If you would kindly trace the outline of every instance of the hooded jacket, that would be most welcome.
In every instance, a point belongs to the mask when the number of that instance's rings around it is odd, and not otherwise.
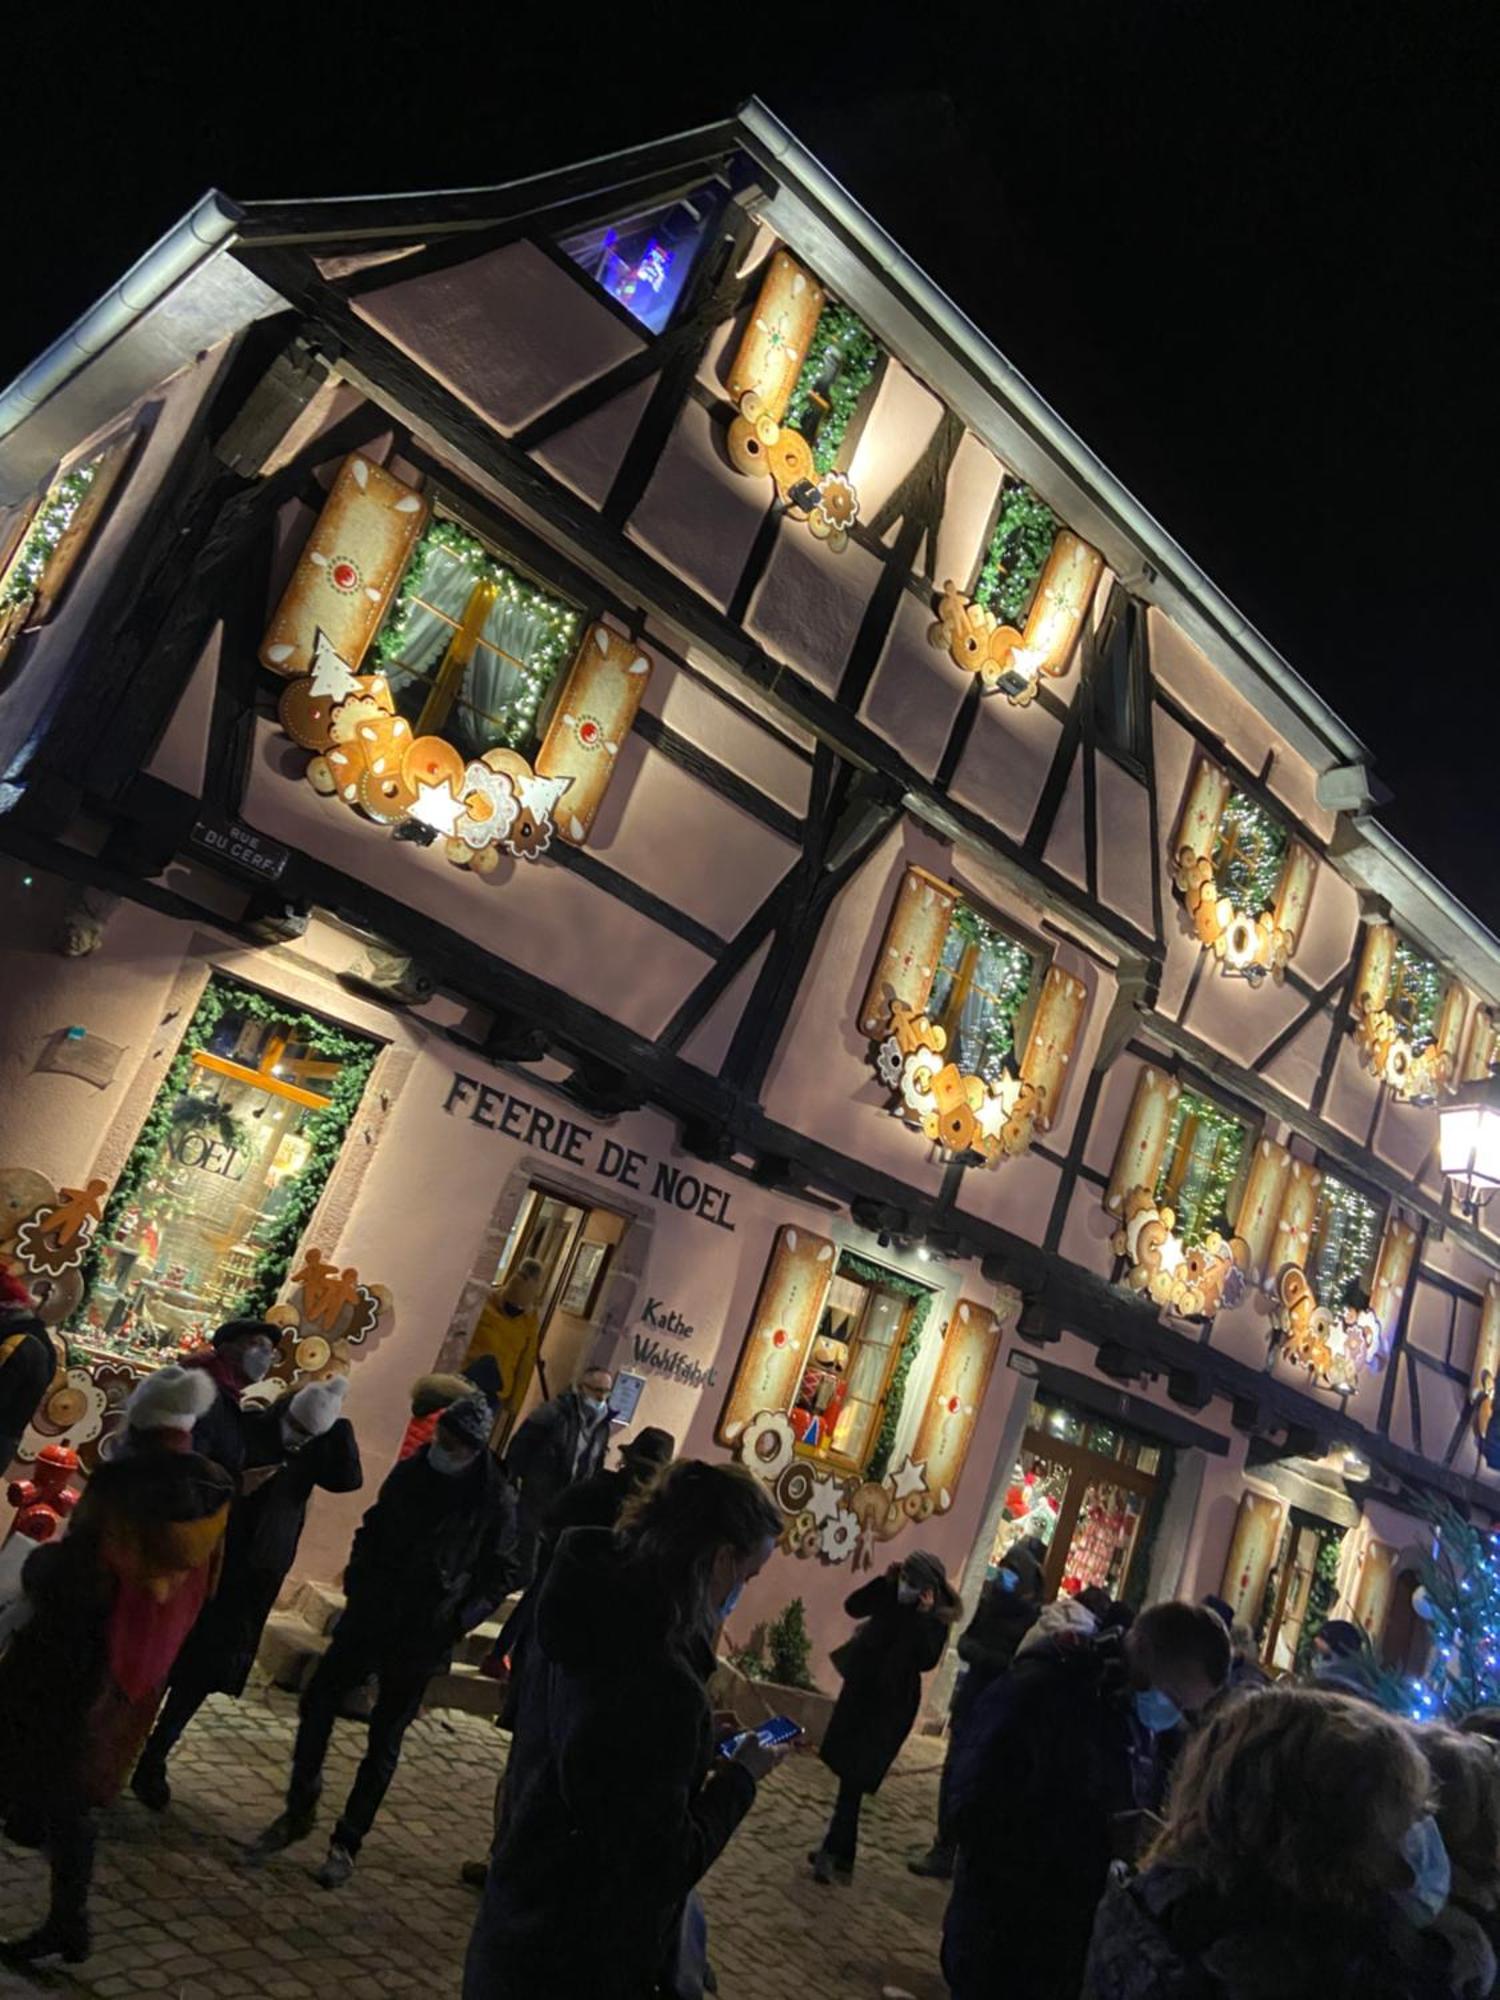
[[[706,1682],[715,1662],[708,1641],[676,1635],[665,1597],[633,1567],[608,1530],[580,1527],[564,1533],[538,1594],[534,1646],[522,1683],[496,1846],[466,1968],[464,2000],[648,2000],[685,1900],[726,1844],[755,1797],[755,1783],[742,1767],[716,1756]]]

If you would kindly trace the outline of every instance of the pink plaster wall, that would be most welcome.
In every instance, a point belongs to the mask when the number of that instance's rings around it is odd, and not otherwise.
[[[1084,782],[1082,753],[1075,755],[1058,810],[1044,853],[1046,863],[1080,887],[1087,885],[1087,848],[1084,803]]]
[[[769,950],[771,942],[768,938],[752,956],[682,1046],[682,1054],[686,1060],[715,1074],[719,1073]]]
[[[202,793],[214,697],[218,679],[223,626],[216,622],[160,741],[145,767],[149,774],[198,798]]]
[[[745,709],[690,674],[675,669],[663,660],[649,680],[643,706],[674,730],[798,817],[806,812],[811,784],[811,763],[794,745],[760,726]]]
[[[984,815],[1013,839],[1023,838],[1029,828],[1053,759],[1062,725],[1037,703],[1019,709],[1001,697],[981,699],[970,738],[953,777],[952,795]]]
[[[937,586],[951,579],[960,591],[965,591],[977,573],[989,520],[1004,478],[1004,467],[980,439],[967,430],[961,439],[948,476],[942,514],[937,531],[930,572]]]
[[[1340,1042],[1322,1114],[1332,1124],[1362,1145],[1366,1143],[1382,1086],[1362,1065],[1352,1037],[1345,1033]]]
[[[1150,841],[1150,800],[1146,787],[1109,757],[1101,754],[1095,757],[1099,855],[1099,885],[1103,900],[1149,934],[1153,929],[1152,880],[1156,864]]]
[[[539,249],[520,241],[445,270],[405,279],[353,299],[353,310],[479,414],[509,434],[566,395],[642,349],[643,342]]]
[[[1350,963],[1360,936],[1358,893],[1329,864],[1320,862],[1316,872],[1313,893],[1293,962],[1300,973],[1319,989]]]
[[[886,363],[874,402],[849,465],[849,475],[858,493],[861,519],[871,523],[922,457],[941,420],[943,407],[937,398],[893,358]],[[884,538],[894,539],[894,522]]]
[[[1382,1096],[1375,1132],[1374,1149],[1377,1155],[1415,1182],[1420,1180],[1424,1168],[1435,1155],[1438,1141],[1438,1115],[1436,1107],[1400,1103],[1386,1091]]]
[[[783,516],[764,575],[752,596],[745,627],[773,657],[785,662],[826,693],[835,693],[880,571],[878,559],[853,541],[836,553],[811,533],[805,524]]]
[[[1269,1040],[1300,1017],[1307,1003],[1296,988],[1267,979],[1253,989],[1242,979],[1227,976],[1211,952],[1204,957],[1203,972],[1184,1018],[1188,1030],[1246,1067]]]
[[[929,644],[927,634],[933,621],[931,610],[909,592],[903,593],[885,645],[859,711],[861,718],[929,778],[936,770],[972,677],[955,666],[945,649],[941,651]]]
[[[742,572],[761,521],[774,496],[770,481],[740,475],[728,465],[724,443],[729,411],[712,415],[691,400],[683,405],[653,477],[628,524],[628,534],[721,609],[726,607]]]
[[[1111,1244],[1116,1222],[1103,1207],[1103,1190],[1081,1180],[1073,1185],[1058,1251],[1063,1257],[1101,1277],[1112,1278],[1116,1258]]]
[[[550,472],[594,506],[601,506],[619,469],[655,384],[649,377],[624,390],[600,408],[575,422],[536,450],[535,457]]]
[[[1311,1105],[1335,1019],[1332,1009],[1326,1008],[1320,1010],[1265,1067],[1263,1073],[1267,1080],[1305,1106]],[[1267,1043],[1273,1038],[1268,1031],[1266,1039]]]

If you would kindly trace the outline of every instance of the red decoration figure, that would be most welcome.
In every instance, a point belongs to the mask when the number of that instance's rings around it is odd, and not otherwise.
[[[34,1478],[11,1482],[7,1490],[7,1500],[17,1511],[12,1531],[38,1543],[52,1540],[81,1497],[81,1490],[67,1482],[79,1469],[78,1454],[66,1447],[51,1443],[36,1456]]]

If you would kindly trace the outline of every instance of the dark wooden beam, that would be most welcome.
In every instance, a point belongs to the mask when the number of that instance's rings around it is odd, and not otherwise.
[[[804,821],[743,777],[708,754],[697,743],[675,731],[658,716],[643,708],[637,712],[634,729],[651,748],[693,775],[713,791],[786,840],[801,845]]]

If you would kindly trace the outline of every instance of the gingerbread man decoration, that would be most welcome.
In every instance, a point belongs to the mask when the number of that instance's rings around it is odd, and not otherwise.
[[[317,1249],[310,1249],[301,1270],[293,1278],[302,1288],[303,1321],[330,1330],[336,1325],[342,1313],[356,1304],[359,1290],[357,1270],[347,1266],[340,1274]]]

